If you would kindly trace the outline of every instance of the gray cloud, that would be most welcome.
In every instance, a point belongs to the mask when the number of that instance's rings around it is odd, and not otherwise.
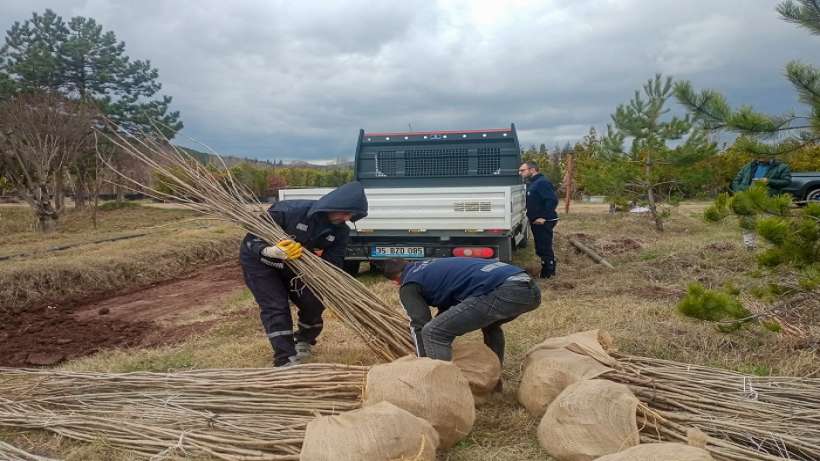
[[[783,65],[792,58],[812,62],[818,39],[779,19],[772,2],[760,0],[686,1],[659,0],[511,1],[308,2],[191,0],[130,2],[123,0],[65,0],[60,2],[5,0],[0,7],[0,28],[50,7],[66,18],[76,15],[91,16],[126,42],[128,54],[136,59],[149,59],[159,69],[164,92],[174,97],[174,108],[181,110],[186,127],[182,134],[196,139],[221,152],[262,158],[325,159],[351,155],[359,127],[374,131],[445,129],[497,127],[516,122],[523,144],[554,144],[579,139],[592,125],[602,131],[616,105],[627,101],[643,82],[657,72],[692,80],[697,87],[719,89],[735,104],[751,104],[765,111],[781,112],[797,107],[795,95],[783,76]]]

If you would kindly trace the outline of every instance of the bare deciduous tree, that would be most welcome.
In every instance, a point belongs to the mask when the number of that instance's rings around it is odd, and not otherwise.
[[[11,182],[19,196],[29,204],[36,213],[40,230],[46,232],[54,230],[60,210],[54,192],[57,175],[63,174],[64,168],[81,153],[93,149],[92,129],[97,112],[91,105],[68,100],[61,96],[51,93],[30,93],[18,95],[0,105],[0,162],[5,177]]]

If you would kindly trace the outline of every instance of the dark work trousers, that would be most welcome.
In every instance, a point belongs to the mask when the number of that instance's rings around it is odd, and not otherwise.
[[[547,221],[542,224],[531,223],[530,225],[534,240],[536,253],[542,261],[542,266],[547,266],[551,267],[553,272],[555,267],[555,258],[553,248],[553,230],[558,221]]]
[[[294,278],[294,273],[286,266],[280,269],[269,266],[259,261],[258,257],[240,257],[245,281],[260,308],[260,319],[274,352],[274,366],[280,366],[288,363],[290,357],[296,355],[295,341],[314,344],[323,327],[322,314],[324,307],[320,300],[299,280]],[[289,300],[298,307],[298,331],[294,332]]]
[[[534,280],[526,281],[507,281],[488,294],[469,298],[454,306],[440,313],[423,327],[421,333],[425,356],[435,359],[444,360],[452,360],[452,343],[455,338],[475,330],[482,329],[485,344],[497,355],[503,365],[505,341],[501,326],[522,314],[535,309],[540,305],[541,293]]]

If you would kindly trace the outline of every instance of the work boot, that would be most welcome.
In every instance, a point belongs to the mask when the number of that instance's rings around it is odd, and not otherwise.
[[[295,349],[297,353],[296,356],[301,360],[305,360],[311,357],[311,344],[308,342],[300,341],[295,343]]]
[[[297,356],[299,355],[295,355],[290,357],[289,356],[288,362],[284,364],[280,365],[275,365],[275,368],[288,368],[294,366],[303,364],[303,361]]]
[[[539,277],[541,278],[548,279],[555,275],[556,271],[556,264],[554,260],[552,261],[548,261],[542,262],[542,266],[541,271]]]

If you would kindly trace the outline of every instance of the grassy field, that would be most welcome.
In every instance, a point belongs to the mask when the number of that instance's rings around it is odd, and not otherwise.
[[[674,309],[689,282],[697,280],[709,287],[719,287],[728,282],[744,290],[760,283],[760,274],[747,274],[755,266],[754,255],[741,248],[739,231],[735,223],[705,224],[700,217],[704,204],[687,204],[674,210],[664,234],[655,233],[645,216],[606,214],[606,206],[580,205],[563,218],[557,229],[558,277],[540,283],[543,294],[540,308],[507,325],[507,360],[504,367],[505,391],[478,409],[475,430],[456,447],[439,455],[441,460],[549,460],[534,436],[538,421],[528,415],[515,398],[523,352],[545,338],[595,328],[607,329],[614,337],[618,347],[625,352],[732,369],[752,374],[820,375],[820,361],[814,351],[797,348],[795,341],[754,325],[731,334],[717,332],[713,325],[679,316]],[[62,366],[67,369],[123,372],[137,370],[165,371],[192,368],[267,367],[271,362],[270,350],[259,325],[257,309],[247,290],[238,290],[223,308],[226,320],[211,331],[174,346],[152,349],[106,351]],[[69,459],[129,459],[126,455],[109,451],[103,444],[84,445],[36,432],[21,433],[5,430],[0,435],[20,447]],[[328,313],[326,317],[326,328],[315,351],[314,361],[373,364],[375,357],[364,348],[363,343]],[[580,238],[607,257],[617,269],[609,270],[576,253],[566,241],[569,236]],[[397,298],[396,286],[373,274],[362,274],[361,279],[371,287],[375,295],[395,304]],[[530,247],[515,256],[521,266],[531,266],[535,259]],[[166,242],[158,238],[155,243],[165,249]]]
[[[242,233],[236,227],[210,221],[195,220],[196,216],[191,211],[134,205],[132,207],[98,211],[97,228],[93,227],[90,211],[69,211],[60,218],[58,231],[49,235],[34,231],[35,218],[27,206],[0,206],[0,308],[18,310],[37,304],[56,302],[63,303],[146,285],[159,281],[175,278],[202,265],[235,256]]]

